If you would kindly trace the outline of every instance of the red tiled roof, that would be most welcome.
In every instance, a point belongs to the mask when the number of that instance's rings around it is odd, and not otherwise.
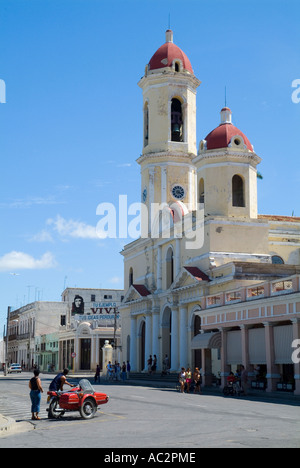
[[[132,286],[134,287],[139,294],[143,297],[145,297],[151,294],[151,292],[143,285],[137,285],[133,284]]]
[[[184,267],[187,271],[199,281],[210,281],[209,277],[204,273],[197,267]]]
[[[258,218],[263,220],[263,219],[271,221],[286,222],[300,222],[300,217],[295,217],[276,215],[258,215]]]

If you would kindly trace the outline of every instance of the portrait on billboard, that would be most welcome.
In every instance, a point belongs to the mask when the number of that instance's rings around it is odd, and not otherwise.
[[[76,295],[72,304],[72,316],[75,315],[80,314],[80,315],[84,314],[84,302],[83,298],[79,295]]]

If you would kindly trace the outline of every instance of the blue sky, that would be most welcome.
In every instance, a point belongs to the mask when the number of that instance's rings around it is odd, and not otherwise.
[[[219,124],[225,86],[227,90],[227,103],[233,113],[233,123],[246,134],[263,161],[259,169],[265,179],[258,181],[260,214],[300,215],[299,191],[300,105],[292,102],[292,82],[300,77],[300,2],[296,0],[236,0],[0,0],[0,79],[6,83],[6,103],[0,103],[1,196],[0,201],[0,328],[2,332],[8,304],[15,308],[34,300],[59,301],[64,287],[123,288],[123,260],[119,253],[127,241],[123,239],[102,240],[95,236],[95,227],[99,219],[95,212],[99,203],[106,202],[117,204],[119,195],[127,194],[129,203],[140,201],[140,172],[136,160],[142,152],[142,92],[137,85],[151,56],[164,41],[169,19],[174,33],[174,42],[188,55],[196,75],[202,81],[197,98],[197,143]]]

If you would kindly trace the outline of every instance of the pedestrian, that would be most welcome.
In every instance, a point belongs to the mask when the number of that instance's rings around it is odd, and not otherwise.
[[[111,362],[112,361],[109,361],[106,367],[107,369],[107,373],[106,378],[109,382],[109,380],[113,380],[113,368]]]
[[[40,373],[38,369],[34,369],[34,375],[29,382],[30,394],[31,401],[32,405],[31,408],[32,416],[32,420],[40,420],[39,416],[38,415],[40,411],[41,395],[43,392],[41,381],[39,377]]]
[[[120,381],[121,380],[120,376],[121,372],[121,368],[119,363],[117,361],[115,364],[115,379],[116,381]]]
[[[148,373],[151,374],[152,370],[151,371],[152,365],[152,355],[150,355],[148,361],[147,360],[148,369]]]
[[[130,375],[131,367],[130,363],[127,359],[127,379],[129,379]]]
[[[198,367],[196,367],[193,375],[193,379],[195,384],[194,392],[195,394],[198,390],[199,394],[203,393],[201,391],[201,375]]]
[[[99,382],[100,384],[100,374],[101,368],[100,370],[100,365],[98,364],[96,368],[95,379],[95,383]]]
[[[167,375],[169,368],[169,358],[167,354],[166,354],[164,359],[163,362],[163,370],[162,375]]]
[[[186,372],[184,367],[183,366],[179,375],[180,391],[181,393],[185,393],[184,392],[186,381]]]
[[[157,358],[155,354],[154,356],[151,369],[152,373],[155,373],[157,368]]]
[[[187,389],[187,393],[190,393],[190,388],[192,381],[192,373],[189,367],[186,372],[186,379]]]
[[[125,362],[123,362],[122,367],[122,374],[121,374],[123,382],[126,380],[127,376],[127,367]]]
[[[247,396],[248,386],[248,372],[242,364],[241,369],[241,383],[242,389],[244,393],[245,396]]]

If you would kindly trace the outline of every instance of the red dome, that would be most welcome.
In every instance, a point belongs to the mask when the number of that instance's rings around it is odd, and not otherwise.
[[[225,123],[227,124],[222,124],[211,132],[205,139],[207,143],[207,150],[217,149],[222,148],[228,147],[230,143],[233,136],[238,136],[242,137],[245,145],[246,145],[247,149],[253,152],[253,148],[248,138],[236,127],[232,124]]]
[[[159,69],[161,68],[172,67],[173,61],[179,59],[182,63],[183,69],[193,74],[193,70],[190,62],[188,58],[184,52],[177,46],[173,42],[173,38],[172,31],[168,30],[166,34],[170,39],[158,49],[152,57],[149,63],[149,70]]]
[[[250,142],[248,138],[236,127],[231,123],[231,116],[232,114],[229,108],[226,107],[221,110],[221,124],[215,129],[207,135],[206,139],[206,149],[208,150],[224,148],[229,147],[230,142],[234,136],[238,136],[242,138],[244,143],[249,151],[253,152],[253,147]],[[242,142],[237,138],[237,142],[234,142],[234,148],[238,147]]]

